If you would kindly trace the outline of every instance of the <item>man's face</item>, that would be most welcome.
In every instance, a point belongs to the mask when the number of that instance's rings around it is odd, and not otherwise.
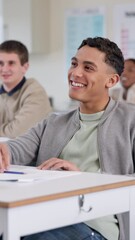
[[[78,50],[75,56],[76,57],[73,57],[71,62],[71,66],[68,72],[69,91],[69,95],[71,98],[90,105],[92,103],[96,104],[98,106],[104,102],[108,101],[109,97],[108,96],[108,88],[111,87],[111,79],[114,74],[114,69],[112,68],[104,62],[105,54],[97,49],[95,48],[90,47],[86,45]]]
[[[133,61],[127,60],[126,60],[124,64],[124,70],[121,77],[121,83],[124,88],[128,88],[132,86],[135,82],[135,63],[131,62]]]
[[[28,67],[28,64],[21,65],[20,59],[16,53],[12,53],[0,52],[0,78],[3,83],[3,85],[8,87],[8,85],[11,89],[15,87],[22,79]]]

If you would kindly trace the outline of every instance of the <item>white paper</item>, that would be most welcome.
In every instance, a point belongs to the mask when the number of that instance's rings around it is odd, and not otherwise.
[[[17,182],[30,182],[42,180],[45,181],[49,181],[56,178],[61,178],[74,175],[80,174],[82,172],[70,171],[63,171],[56,170],[58,171],[48,170],[40,170],[35,167],[31,167],[15,165],[11,165],[11,167],[7,170],[10,171],[18,172],[22,172],[25,174],[9,173],[0,173],[0,182],[6,181]]]

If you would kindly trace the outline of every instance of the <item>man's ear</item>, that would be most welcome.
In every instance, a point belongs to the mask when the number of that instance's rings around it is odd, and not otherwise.
[[[27,61],[25,64],[24,62],[23,69],[23,74],[25,74],[29,67],[29,63]]]
[[[109,88],[113,87],[114,86],[119,82],[120,78],[121,77],[117,74],[111,74],[107,82],[106,83],[106,87]]]

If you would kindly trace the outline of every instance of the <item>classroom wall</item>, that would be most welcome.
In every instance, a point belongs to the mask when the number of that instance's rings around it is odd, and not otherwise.
[[[67,76],[65,65],[64,39],[64,16],[66,9],[79,8],[83,8],[97,6],[105,6],[107,10],[106,12],[107,26],[107,37],[113,40],[115,33],[113,30],[113,22],[112,24],[113,16],[113,8],[116,4],[123,3],[121,4],[128,3],[134,3],[134,0],[97,0],[93,1],[89,0],[49,0],[49,16],[48,22],[50,29],[50,35],[49,37],[50,41],[50,45],[49,54],[31,54],[30,59],[30,68],[28,72],[27,76],[31,76],[37,78],[38,81],[44,86],[48,93],[48,95],[54,99],[54,105],[55,109],[59,110],[63,110],[68,109],[70,105],[70,101],[68,97],[68,93]]]

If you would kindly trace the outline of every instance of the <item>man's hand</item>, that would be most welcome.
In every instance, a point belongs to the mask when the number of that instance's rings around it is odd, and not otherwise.
[[[49,159],[44,162],[39,166],[38,165],[38,169],[45,170],[61,170],[76,171],[80,171],[80,169],[74,164],[69,161],[57,158],[53,158]]]
[[[3,143],[1,143],[0,146],[0,172],[3,172],[6,168],[7,170],[10,164],[10,155],[7,145]]]

